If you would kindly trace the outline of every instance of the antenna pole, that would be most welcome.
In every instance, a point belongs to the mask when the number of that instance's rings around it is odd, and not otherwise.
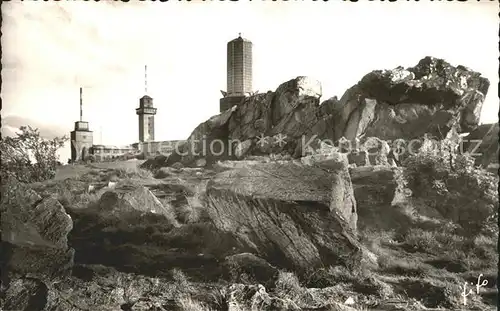
[[[82,93],[82,87],[80,87],[80,121],[82,121],[83,111]]]
[[[145,94],[147,94],[147,65],[145,65]]]

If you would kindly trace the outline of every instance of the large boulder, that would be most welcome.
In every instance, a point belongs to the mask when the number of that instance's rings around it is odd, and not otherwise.
[[[74,209],[69,210],[74,220],[74,228],[70,236],[71,243],[76,250],[75,262],[79,264],[100,264],[114,267],[123,271],[159,276],[168,274],[172,268],[181,268],[190,276],[197,279],[210,280],[220,278],[223,269],[219,264],[226,256],[251,250],[229,233],[220,231],[207,221],[182,225],[177,219],[183,220],[179,212],[185,210],[191,213],[203,213],[203,206],[193,206],[194,200],[190,201],[194,194],[186,185],[162,183],[152,189],[158,195],[164,194],[161,203],[150,190],[141,186],[118,184],[115,190],[105,192],[98,201],[86,208]]]
[[[2,188],[2,215],[1,219],[2,231],[2,277],[9,277],[29,275],[44,280],[48,280],[65,276],[70,271],[73,261],[74,250],[68,247],[68,235],[74,226],[72,220],[58,200],[52,197],[42,198],[26,184],[18,183],[12,179]]]
[[[309,148],[308,152],[305,153],[306,155],[300,158],[300,163],[301,163],[307,166],[314,166],[326,168],[326,169],[331,166],[334,168],[340,168],[338,167],[348,166],[349,153],[342,152],[339,148],[335,147],[321,141],[319,141],[317,149]]]
[[[476,165],[480,165],[486,168],[489,164],[498,163],[499,155],[499,126],[497,122],[493,124],[483,124],[463,138],[462,147],[462,152],[468,152],[475,156],[476,161]]]
[[[47,303],[47,299],[49,292],[49,290],[43,282],[37,279],[31,278],[21,278],[13,280],[3,294],[5,301],[1,306],[7,310],[45,310]]]
[[[320,82],[309,77],[299,76],[280,85],[275,92],[269,92],[251,97],[244,101],[235,111],[230,120],[229,131],[231,140],[247,140],[251,138],[254,142],[253,147],[250,151],[251,154],[275,154],[282,153],[299,156],[302,149],[301,145],[303,138],[309,140],[313,133],[321,133],[320,138],[327,138],[327,135],[322,135],[332,126],[325,126],[322,122],[323,117],[321,114],[319,105],[322,94],[322,90]]]
[[[167,279],[151,278],[139,275],[121,273],[111,268],[98,265],[91,266],[87,265],[75,265],[72,276],[56,283],[45,283],[33,278],[26,277],[14,280],[6,291],[2,293],[3,310],[73,311],[86,310],[160,310],[156,308],[141,308],[144,303],[148,303],[163,306],[162,310],[177,310],[176,305],[171,303],[173,299],[171,288]]]
[[[275,92],[269,92],[265,94],[261,94],[251,97],[236,109],[234,114],[230,120],[230,125],[229,129],[231,138],[243,139],[256,137],[263,134],[271,136],[280,134],[296,138],[303,134],[316,121],[315,110],[319,106],[319,101],[322,95],[321,84],[316,80],[307,77],[299,76],[280,85]]]
[[[426,133],[443,138],[453,126],[460,132],[467,132],[477,127],[483,102],[489,87],[489,81],[480,74],[462,66],[455,67],[443,60],[431,57],[425,57],[415,67],[409,68],[398,67],[392,70],[376,70],[363,77],[359,83],[347,91],[334,108],[333,115],[335,127],[335,139],[342,137],[352,140],[363,135],[377,137],[384,140],[409,139],[420,137]]]
[[[361,248],[356,239],[356,205],[349,176],[345,162],[339,162],[336,167],[332,165],[327,169],[317,166],[306,166],[299,163],[271,163],[251,165],[219,173],[207,184],[206,199],[208,212],[215,226],[221,230],[233,233],[250,245],[254,252],[274,265],[303,271],[311,268],[335,264],[354,266],[361,261]]]
[[[2,241],[21,246],[37,245],[55,248],[67,248],[67,234],[72,230],[72,221],[69,215],[65,211],[62,205],[54,198],[50,198],[43,199],[36,193],[32,190],[26,188],[26,192],[21,196],[21,201],[18,206],[12,206],[12,208],[8,208],[2,216]]]
[[[2,240],[0,246],[1,273],[1,287],[2,307],[9,310],[43,310],[46,304],[48,289],[46,284],[60,281],[67,278],[70,274],[73,266],[74,250],[68,247],[68,235],[74,226],[72,220],[57,199],[50,197],[43,198],[33,191],[30,186],[10,178],[6,181],[3,179],[1,203],[1,226]]]
[[[300,76],[284,83],[278,87],[276,91],[258,94],[245,98],[241,104],[225,111],[200,124],[191,134],[185,144],[169,157],[166,166],[179,161],[188,166],[192,166],[197,158],[204,157],[212,164],[217,160],[241,158],[245,154],[261,154],[280,153],[295,154],[304,133],[315,132],[311,127],[320,121],[319,104],[321,93],[321,86],[318,81],[307,77]],[[325,130],[330,127],[322,126]]]
[[[103,193],[96,206],[96,207],[101,218],[111,218],[124,220],[131,216],[152,214],[152,215],[165,217],[165,224],[174,227],[179,226],[175,218],[175,214],[171,206],[162,204],[158,199],[148,188],[141,186],[123,186]]]

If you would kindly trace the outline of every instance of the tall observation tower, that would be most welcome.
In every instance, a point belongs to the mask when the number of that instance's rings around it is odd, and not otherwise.
[[[158,109],[153,107],[153,98],[147,95],[147,66],[145,66],[145,94],[139,101],[139,108],[136,108],[136,114],[138,115],[139,127],[139,142],[147,142],[154,141],[155,137],[154,124],[154,117]]]
[[[224,111],[242,102],[245,96],[252,91],[252,42],[246,39],[242,38],[240,33],[237,38],[227,43],[227,92],[223,92],[224,97],[220,99],[220,112]]]

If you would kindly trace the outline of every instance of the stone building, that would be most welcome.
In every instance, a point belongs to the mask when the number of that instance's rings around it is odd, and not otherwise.
[[[89,123],[82,120],[82,90],[80,87],[80,121],[75,122],[75,130],[71,132],[71,162],[88,161],[92,154],[95,161],[106,161],[121,158],[128,156],[132,157],[142,153],[145,158],[157,156],[159,154],[167,155],[173,152],[174,148],[184,142],[180,140],[164,141],[154,141],[155,136],[154,119],[157,109],[153,107],[153,98],[145,94],[139,101],[139,108],[135,108],[138,116],[138,134],[139,142],[124,146],[106,145],[101,144],[97,145],[93,145],[93,133],[89,129]]]
[[[93,145],[91,149],[91,154],[93,154],[96,161],[103,161],[116,159],[128,155],[133,156],[137,153],[137,149],[130,145],[123,146],[101,145]]]
[[[227,92],[224,92],[224,97],[220,99],[220,112],[222,112],[232,107],[232,106],[240,104],[248,93],[252,92],[252,42],[241,37],[239,33],[239,37],[227,43]]]
[[[91,153],[91,148],[93,145],[93,132],[89,128],[89,123],[83,120],[83,107],[82,92],[82,88],[80,88],[80,120],[76,122],[75,121],[74,130],[70,132],[71,146],[71,162],[80,161],[86,161],[89,157]]]
[[[157,110],[158,109],[153,107],[153,98],[145,94],[139,101],[139,108],[136,108],[136,113],[139,118],[139,142],[131,145],[131,147],[135,149],[137,153],[141,153],[146,158],[153,157],[160,154],[165,155],[171,154],[176,145],[182,141],[155,141],[155,125],[154,120]],[[145,81],[145,93],[147,93],[147,81]],[[144,76],[147,80],[147,75]]]
[[[71,141],[71,161],[86,161],[89,157],[91,153],[91,149],[93,145],[93,132],[89,128],[89,123],[85,121],[76,121],[75,124],[74,131],[71,131],[70,135]]]

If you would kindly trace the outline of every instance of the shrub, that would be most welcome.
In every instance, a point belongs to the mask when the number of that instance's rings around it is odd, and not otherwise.
[[[228,310],[228,305],[226,299],[227,294],[226,292],[226,288],[222,287],[222,288],[218,287],[213,290],[210,295],[211,301],[215,308],[215,310],[226,311]]]
[[[459,224],[464,230],[467,235],[474,236],[485,230],[494,231],[498,212],[497,181],[494,175],[484,170],[474,167],[474,158],[467,154],[457,154],[453,152],[443,153],[424,151],[410,156],[403,162],[403,176],[406,185],[412,193],[412,197],[421,200],[427,205],[439,212],[443,216]]]
[[[460,246],[464,243],[464,239],[458,236],[451,234],[447,232],[429,231],[424,230],[419,228],[411,228],[405,233],[404,240],[405,244],[409,246],[417,251],[427,252],[433,254],[437,254],[441,253],[445,250],[452,249]]]
[[[174,282],[173,284],[174,286],[174,295],[178,297],[182,297],[188,295],[190,295],[194,290],[193,286],[191,284],[185,274],[180,269],[176,268],[175,268],[171,270],[172,278]]]
[[[8,176],[15,177],[18,181],[29,183],[47,180],[55,177],[58,160],[57,150],[63,147],[68,138],[66,136],[54,138],[50,140],[41,137],[38,129],[34,129],[29,126],[22,126],[19,133],[17,133],[17,137],[5,137],[0,140],[0,149],[2,164],[0,167],[0,172],[2,176],[2,180]]]
[[[192,196],[186,196],[187,204],[180,207],[176,209],[177,214],[180,219],[182,219],[183,223],[196,223],[201,222],[210,221],[210,217],[206,208],[201,201],[205,200],[204,195],[202,192],[201,185],[196,186],[196,193]]]
[[[182,288],[186,289],[190,287],[190,283],[186,276],[185,275],[180,269],[176,268],[175,268],[171,270],[172,277],[176,285],[177,285]]]
[[[210,311],[211,309],[204,304],[198,301],[194,300],[189,296],[184,296],[178,299],[177,300],[177,304],[180,308],[181,310],[188,311]]]
[[[295,298],[301,295],[303,291],[302,287],[297,276],[292,272],[279,271],[278,277],[276,281],[275,292],[279,297],[284,298]]]

